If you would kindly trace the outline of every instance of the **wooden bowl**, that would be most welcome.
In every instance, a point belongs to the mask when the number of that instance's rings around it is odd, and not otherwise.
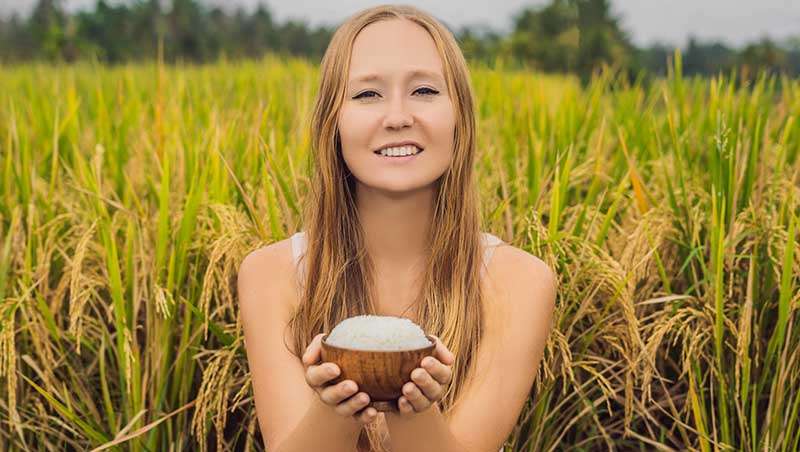
[[[358,390],[367,393],[370,397],[369,405],[381,412],[391,411],[399,412],[398,400],[402,393],[402,386],[411,380],[411,372],[421,366],[422,359],[433,354],[435,347],[435,339],[429,335],[425,335],[432,345],[421,348],[402,350],[361,350],[335,346],[325,342],[329,334],[324,334],[321,343],[321,353],[322,361],[335,363],[341,370],[340,374],[329,383],[335,384],[348,379],[354,381],[358,386]]]

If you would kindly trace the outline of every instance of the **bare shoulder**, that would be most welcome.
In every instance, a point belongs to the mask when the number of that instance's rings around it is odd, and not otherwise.
[[[261,275],[264,270],[277,271],[287,268],[291,263],[291,253],[289,239],[284,239],[261,247],[250,251],[245,257],[240,264],[238,275],[239,280],[256,276]]]
[[[507,244],[499,248],[497,252],[500,256],[499,262],[503,266],[503,270],[502,274],[512,279],[506,282],[526,283],[526,281],[530,284],[556,284],[556,276],[554,270],[549,267],[541,258],[519,248]]]
[[[504,310],[506,315],[523,314],[548,314],[553,309],[557,287],[557,278],[553,269],[540,258],[524,250],[504,242],[495,250],[488,269],[492,283],[492,290],[497,300],[505,300],[508,309]]]
[[[261,247],[251,251],[247,254],[240,264],[237,276],[240,303],[247,303],[251,300],[260,300],[267,290],[272,294],[278,294],[280,300],[287,300],[288,287],[286,283],[292,276],[292,260],[290,239],[284,239]]]

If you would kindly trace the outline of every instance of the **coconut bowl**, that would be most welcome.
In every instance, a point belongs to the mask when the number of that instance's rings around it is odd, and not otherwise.
[[[398,400],[402,393],[402,388],[404,384],[411,380],[411,372],[421,366],[422,359],[433,354],[435,347],[435,339],[429,335],[425,335],[432,345],[426,347],[403,350],[365,350],[348,348],[331,345],[326,342],[328,334],[324,334],[321,343],[321,357],[323,362],[332,362],[340,368],[340,374],[329,383],[335,384],[348,379],[354,381],[358,386],[358,390],[367,393],[371,399],[369,405],[379,411],[385,412],[390,411],[399,412]]]

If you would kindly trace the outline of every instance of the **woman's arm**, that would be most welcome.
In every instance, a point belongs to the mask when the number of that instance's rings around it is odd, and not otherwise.
[[[361,429],[361,425],[337,414],[317,398],[314,398],[302,419],[290,435],[277,445],[275,452],[298,452],[319,451],[342,452],[355,452],[358,439]]]
[[[305,381],[305,370],[302,362],[285,347],[284,340],[291,339],[283,336],[288,319],[288,313],[279,281],[288,276],[284,273],[291,262],[283,262],[286,253],[280,253],[279,244],[274,244],[248,254],[240,266],[238,277],[238,290],[239,305],[245,340],[245,347],[252,383],[257,416],[263,439],[270,451],[291,452],[325,451],[338,452],[353,452],[356,447],[361,424],[355,420],[342,416],[323,403]]]

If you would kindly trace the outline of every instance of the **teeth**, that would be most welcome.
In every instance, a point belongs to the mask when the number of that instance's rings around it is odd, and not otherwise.
[[[416,146],[410,145],[406,145],[407,146],[385,148],[379,151],[381,155],[386,156],[399,156],[412,155],[416,154],[421,151]]]

